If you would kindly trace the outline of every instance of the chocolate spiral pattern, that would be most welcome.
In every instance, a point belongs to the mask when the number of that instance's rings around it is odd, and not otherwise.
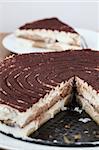
[[[67,80],[75,75],[86,81],[87,81],[88,84],[92,85],[95,90],[99,91],[99,52],[97,51],[92,51],[88,49],[87,50],[77,51],[69,51],[69,50],[65,52],[43,53],[34,53],[28,54],[16,55],[3,61],[0,65],[0,103],[2,104],[6,104],[13,107],[17,109],[21,112],[26,110],[26,109],[30,107],[37,102],[38,102],[41,97],[44,97],[45,94],[50,92],[51,89],[58,85],[63,81]]]

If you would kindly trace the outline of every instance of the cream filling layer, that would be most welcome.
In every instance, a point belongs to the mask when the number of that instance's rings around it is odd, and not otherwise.
[[[18,37],[22,37],[30,40],[37,41],[42,41],[46,43],[47,44],[57,43],[56,42],[56,41],[60,43],[63,43],[69,45],[73,45],[80,46],[80,35],[76,33],[67,32],[63,31],[53,30],[55,31],[50,30],[40,29],[30,30],[32,29],[25,30],[25,29],[23,30],[17,29],[15,33],[16,36]]]
[[[27,48],[31,48],[35,47],[38,48],[43,48],[43,50],[41,51],[46,52],[46,48],[47,50],[47,52],[58,51],[64,50],[63,51],[71,49],[76,50],[74,49],[78,50],[82,48],[81,47],[77,45],[71,45],[67,43],[58,42],[54,43],[49,43],[39,42],[41,41],[37,42],[39,41],[34,41],[22,38],[20,38],[20,37],[16,39],[20,46],[20,47],[24,48],[23,47],[26,49]]]
[[[76,96],[78,101],[78,103],[79,101],[81,105],[83,110],[85,110],[86,113],[90,115],[89,116],[99,125],[99,111],[98,113],[96,109],[95,111],[95,108],[88,102],[90,101],[84,98],[83,97],[83,96],[76,95],[78,96]]]
[[[68,96],[71,92],[72,85],[73,79],[72,77],[68,82],[63,83],[63,81],[60,85],[60,86],[55,87],[55,89],[52,89],[49,94],[46,94],[45,97],[40,99],[38,103],[35,104],[25,112],[20,112],[17,110],[11,107],[6,105],[0,104],[0,120],[6,123],[7,124],[15,125],[16,124],[17,126],[24,127],[29,122],[34,119],[40,114],[48,109],[52,106],[60,99],[66,96],[66,93]],[[63,96],[60,96],[61,95]]]
[[[87,82],[85,82],[81,79],[78,77],[76,77],[76,82],[77,92],[79,96],[82,96],[89,101],[90,105],[91,103],[99,112],[99,93],[96,93],[98,92],[91,87],[93,86],[88,85]]]
[[[94,90],[91,86],[86,83],[88,82],[85,82],[81,79],[77,77],[76,78],[76,82],[77,92],[77,96],[76,96],[78,101],[81,105],[83,110],[85,110],[94,121],[99,125],[99,93],[96,93],[98,92]]]
[[[7,134],[11,134],[16,137],[20,137],[24,139],[28,137],[27,136],[34,132],[35,131],[43,124],[50,119],[54,117],[55,113],[56,114],[61,110],[63,110],[65,105],[70,97],[70,95],[67,96],[63,99],[60,100],[48,110],[47,111],[43,113],[38,117],[34,120],[33,120],[23,128],[21,128],[17,126],[12,127],[5,124],[1,122],[0,123],[0,131],[1,131]]]

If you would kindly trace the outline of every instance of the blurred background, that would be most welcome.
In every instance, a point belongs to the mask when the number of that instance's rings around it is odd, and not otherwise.
[[[0,32],[11,32],[15,30],[20,26],[27,22],[30,22],[34,20],[43,18],[47,17],[51,17],[55,16],[66,22],[74,27],[77,27],[89,29],[97,31],[99,31],[99,2],[97,1],[74,1],[55,1],[57,2],[50,1],[50,2],[46,0],[46,2],[42,1],[43,2],[39,1],[25,2],[27,1],[22,2],[15,1],[13,2],[6,0],[6,2],[3,1],[2,3],[0,0]]]

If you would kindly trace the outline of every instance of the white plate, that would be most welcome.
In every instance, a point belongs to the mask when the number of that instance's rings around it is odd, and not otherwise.
[[[20,43],[20,39],[19,41],[14,34],[15,33],[11,34],[7,36],[3,39],[3,43],[4,47],[11,51],[12,52],[20,54],[21,52],[21,54],[23,53],[38,52],[42,52],[47,51],[41,48],[30,48],[25,46],[27,45],[22,45],[22,43]],[[86,41],[87,44],[89,48],[96,49],[94,50],[99,50],[99,33],[94,31],[84,29],[76,28],[76,31],[82,35]]]
[[[94,150],[99,150],[99,147],[80,147],[82,148],[78,147],[80,148],[74,147],[76,148],[68,147],[61,147],[51,146],[36,144],[25,142],[24,142],[20,140],[15,139],[7,136],[0,133],[0,148],[4,148],[8,150],[78,150],[76,149],[81,150],[91,150],[96,149]]]

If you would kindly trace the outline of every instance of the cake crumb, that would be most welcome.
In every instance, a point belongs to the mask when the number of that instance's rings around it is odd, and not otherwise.
[[[75,111],[81,114],[83,110],[78,107],[75,107],[74,110]]]
[[[64,127],[67,129],[70,129],[71,125],[70,124],[66,124]]]
[[[85,130],[84,133],[87,134],[88,134],[88,130]]]
[[[64,135],[63,139],[64,137],[64,141],[66,144],[70,144],[74,142],[66,135]]]
[[[81,134],[79,133],[75,134],[74,137],[75,141],[77,141],[81,139]]]
[[[80,118],[79,121],[85,123],[89,122],[90,121],[92,120],[89,118]]]

